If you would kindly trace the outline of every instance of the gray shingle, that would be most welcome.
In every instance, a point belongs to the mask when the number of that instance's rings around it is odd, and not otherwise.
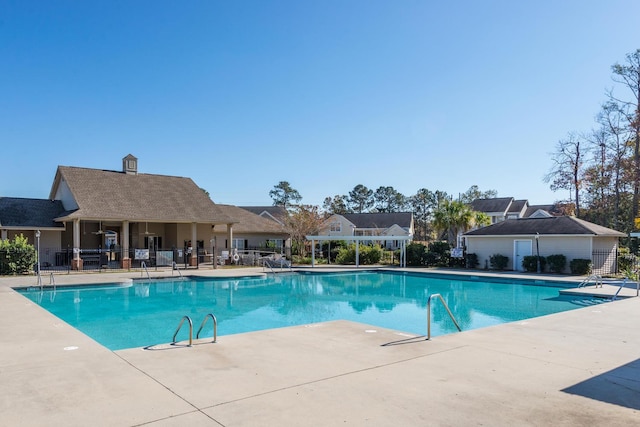
[[[534,235],[538,233],[541,235],[587,235],[610,236],[622,237],[627,236],[623,233],[573,217],[565,216],[560,217],[538,218],[524,218],[507,220],[471,231],[465,234],[465,236],[497,236],[520,235]]]
[[[56,200],[38,199],[0,197],[0,225],[4,227],[45,228],[63,228],[64,224],[55,222],[54,219],[66,212],[61,202]]]
[[[172,222],[223,223],[233,222],[230,218],[223,214],[217,205],[189,178],[150,174],[126,174],[122,172],[74,167],[59,166],[54,183],[53,194],[56,184],[61,180],[67,183],[78,205],[78,209],[64,219],[80,218],[89,219]]]
[[[411,225],[412,212],[397,212],[395,213],[354,213],[342,214],[342,216],[352,223],[358,228],[366,228],[370,229],[374,228],[381,229],[385,229],[395,225],[405,228],[409,228]]]

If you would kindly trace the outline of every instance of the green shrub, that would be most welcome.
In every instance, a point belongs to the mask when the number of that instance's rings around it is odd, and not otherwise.
[[[360,263],[364,265],[369,265],[378,264],[382,258],[382,248],[378,245],[368,246],[370,245],[361,245],[359,249]]]
[[[365,245],[359,245],[359,264],[366,265],[376,264],[379,263],[382,256],[382,248],[378,245],[371,246]],[[343,247],[339,249],[335,262],[338,264],[355,264],[356,261],[355,244],[352,244],[347,247]]]
[[[433,242],[428,245],[428,250],[425,254],[425,260],[424,264],[427,266],[438,266],[445,267],[449,266],[450,262],[450,245],[446,242]]]
[[[341,247],[338,251],[338,253],[335,259],[335,263],[345,265],[348,264],[355,264],[355,245],[351,245],[346,247]]]
[[[335,241],[331,240],[333,241],[324,242],[321,247],[323,257],[328,258],[331,262],[335,262],[336,257],[339,252],[339,249],[346,246],[346,243],[343,241]]]
[[[561,273],[565,270],[566,264],[566,256],[560,254],[550,255],[546,258],[549,265],[549,270],[554,273]]]
[[[474,269],[475,267],[476,269],[479,264],[479,260],[477,254],[473,253],[469,253],[465,254],[465,264],[466,268]]]
[[[636,257],[632,255],[628,254],[622,254],[620,255],[619,255],[617,260],[618,266],[619,271],[629,271],[634,269],[636,264]]]
[[[464,257],[450,257],[448,266],[454,268],[465,268],[466,264],[466,261]]]
[[[583,275],[590,274],[591,270],[591,259],[573,259],[570,263],[570,269],[572,274]]]
[[[489,257],[491,258],[489,259],[490,263],[491,269],[496,270],[504,270],[506,267],[508,263],[508,257],[500,254],[495,254]]]
[[[312,258],[311,256],[303,257],[299,255],[293,255],[292,257],[292,261],[294,264],[309,265],[312,263]],[[324,260],[320,258],[316,258],[314,263],[319,264],[326,263],[326,260]]]
[[[538,272],[538,256],[533,255],[531,256],[527,256],[523,257],[522,263],[522,267],[528,272]],[[547,261],[544,257],[540,256],[540,270],[542,273],[545,269],[545,266]]]
[[[0,275],[7,275],[23,274],[32,271],[36,263],[36,252],[34,246],[28,243],[28,239],[21,234],[15,237],[13,241],[9,240],[0,240]]]
[[[425,255],[427,248],[424,244],[418,243],[409,243],[406,248],[406,260],[408,266],[420,266],[424,265],[425,261]],[[399,256],[399,250],[398,253]]]

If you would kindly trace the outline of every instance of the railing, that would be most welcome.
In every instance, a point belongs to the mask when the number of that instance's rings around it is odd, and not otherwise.
[[[448,306],[443,298],[439,293],[435,293],[430,295],[427,302],[427,340],[429,340],[431,336],[431,302],[433,298],[438,297],[458,330],[458,331],[462,331],[459,325]]]
[[[210,313],[205,316],[196,335],[196,338],[199,339],[199,335],[205,325],[207,320],[210,316],[213,322],[213,342],[214,344],[217,340],[217,320],[215,316],[211,313]]]
[[[603,284],[603,280],[601,276],[596,274],[591,274],[593,275],[590,275],[585,279],[578,285],[578,288],[584,287],[592,283],[592,281],[596,288],[600,287],[601,288]]]
[[[40,288],[40,292],[43,292],[43,284],[41,276],[40,269],[38,268],[36,272],[37,278],[37,286],[41,287]]]
[[[141,263],[141,268],[146,272],[148,280],[149,278],[150,280],[150,275],[145,262],[143,260]],[[142,270],[141,273],[142,275]]]
[[[56,285],[53,272],[51,272],[50,275],[50,280],[49,284],[50,288],[52,285],[54,293],[56,290]]]
[[[281,272],[285,267],[290,271],[292,271],[291,263],[287,260],[284,258],[280,258],[276,260],[267,258],[263,258],[263,272],[265,268],[267,268],[273,273],[275,273],[274,267],[278,267],[279,265]]]
[[[620,285],[618,289],[611,299],[612,301],[617,299],[618,296],[621,291],[626,285],[629,279],[627,278],[626,277]]]
[[[181,320],[173,336],[172,341],[172,345],[176,345],[176,337],[182,326],[185,320],[187,320],[189,324],[189,345],[187,346],[191,347],[192,346],[193,334],[193,324],[191,318],[188,316],[184,316]]]
[[[172,271],[172,277],[173,275],[173,271],[177,271],[180,277],[180,278],[184,280],[184,278],[181,273],[176,262],[173,262]]]

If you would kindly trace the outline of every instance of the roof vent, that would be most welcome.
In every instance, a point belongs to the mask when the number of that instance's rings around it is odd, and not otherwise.
[[[134,156],[130,154],[123,158],[123,167],[122,171],[127,174],[130,174],[137,175],[137,171],[138,159]]]

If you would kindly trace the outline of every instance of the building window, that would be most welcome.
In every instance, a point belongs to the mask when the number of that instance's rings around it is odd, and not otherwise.
[[[343,225],[339,222],[332,222],[330,225],[330,231],[333,232],[341,232],[341,225]]]
[[[266,248],[269,249],[273,250],[282,251],[284,247],[284,240],[282,239],[267,239],[266,242]]]

